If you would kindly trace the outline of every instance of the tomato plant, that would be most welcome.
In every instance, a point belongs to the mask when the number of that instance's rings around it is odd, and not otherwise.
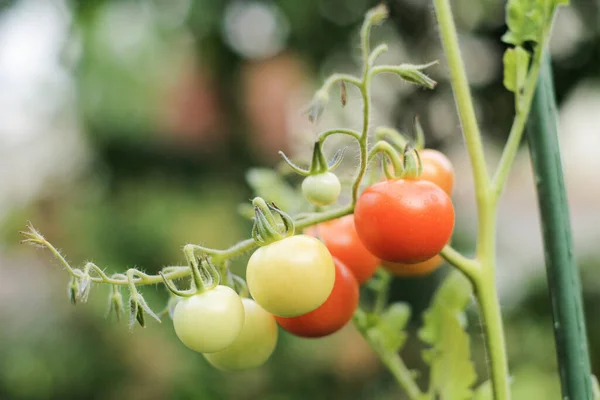
[[[297,235],[280,240],[257,249],[249,259],[247,267],[246,277],[251,295],[264,309],[276,316],[292,317],[304,314],[314,310],[325,302],[333,289],[335,278],[335,268],[332,256],[322,242],[313,237],[305,235]]]
[[[404,179],[398,179],[377,183],[367,188],[360,196],[355,207],[354,219],[358,236],[367,249],[382,260],[406,263],[417,263],[433,257],[440,252],[450,239],[454,226],[454,208],[448,195],[436,185],[428,181]]]
[[[347,324],[351,319],[358,305],[359,295],[359,286],[354,276],[346,266],[337,259],[334,258],[335,268],[335,283],[332,291],[325,303],[315,310],[306,314],[291,318],[276,317],[278,324],[287,331],[297,336],[312,338],[327,336],[337,331]]]
[[[353,273],[359,284],[364,283],[372,277],[381,261],[368,251],[359,238],[355,228],[353,215],[348,215],[319,225],[306,231],[310,235],[317,236],[323,241],[334,258],[338,259]]]
[[[219,285],[212,289],[180,300],[175,307],[173,318],[173,323],[177,336],[187,347],[198,352],[205,353],[218,352],[232,345],[242,330],[244,323],[244,309],[241,299],[234,290],[226,286]]]
[[[386,261],[381,262],[383,267],[394,275],[400,277],[420,276],[428,274],[438,269],[442,265],[444,260],[440,255],[436,255],[436,256],[421,262],[409,264],[407,263],[397,263]]]
[[[241,331],[233,343],[223,350],[216,352],[204,354],[204,356],[210,364],[219,369],[225,371],[236,371],[249,369],[258,367],[267,361],[275,349],[278,337],[278,332],[277,325],[273,316],[267,312],[255,302],[251,299],[243,297],[242,301],[245,315],[243,327]]]
[[[361,75],[332,74],[316,92],[307,110],[309,120],[316,125],[328,104],[333,86],[340,87],[340,103],[347,104],[347,84],[358,90],[362,103],[362,130],[334,128],[315,135],[313,155],[309,169],[300,168],[281,152],[286,165],[305,179],[301,190],[312,205],[288,213],[277,205],[263,199],[259,185],[254,185],[252,237],[222,250],[189,244],[184,247],[187,266],[167,266],[154,276],[133,268],[109,275],[94,263],[87,263],[81,268],[75,268],[29,223],[24,242],[49,249],[70,274],[69,293],[72,302],[86,302],[93,284],[110,284],[111,309],[119,316],[123,308],[120,287],[129,288],[130,326],[145,325],[145,314],[159,320],[137,288],[162,282],[173,294],[170,302],[176,334],[187,347],[203,353],[210,363],[223,370],[245,369],[262,364],[272,352],[277,338],[273,317],[288,331],[301,336],[324,336],[337,330],[353,316],[353,323],[412,400],[455,399],[510,399],[509,375],[502,320],[496,286],[495,233],[498,202],[527,123],[555,11],[565,0],[507,0],[507,32],[501,39],[509,46],[504,53],[504,85],[514,96],[516,113],[507,142],[495,172],[490,175],[461,55],[449,0],[432,0],[448,66],[465,143],[473,171],[478,222],[475,256],[466,257],[448,244],[454,228],[454,208],[450,198],[454,183],[453,167],[439,151],[423,150],[421,171],[413,158],[404,157],[413,149],[397,130],[379,126],[372,135],[372,80],[384,73],[431,90],[437,85],[424,71],[438,63],[386,65],[378,63],[378,57],[388,49],[383,43],[371,50],[370,31],[387,17],[387,8],[383,4],[368,11],[360,31]],[[569,335],[559,334],[560,358],[567,361],[561,370],[564,398],[587,399],[592,398],[590,370],[586,350],[583,317],[569,244],[552,261],[563,285],[555,285],[550,294],[561,293],[553,303],[558,317],[568,320]],[[438,267],[442,257],[460,272],[450,273],[438,289],[429,308],[423,314],[418,336],[425,346],[424,361],[431,369],[427,391],[423,391],[399,354],[407,338],[406,326],[410,318],[409,304],[387,304],[392,275],[421,275]],[[491,379],[476,388],[477,376],[471,357],[464,310],[473,295],[480,304]],[[316,208],[334,203],[340,194],[340,181],[331,171],[340,165],[344,151],[340,148],[329,163],[323,152],[324,143],[334,134],[351,139],[358,149],[357,164],[349,192],[336,207]],[[229,271],[229,260],[256,249],[246,265],[247,287],[255,300],[241,300],[235,290],[240,279]],[[557,152],[548,150],[546,157],[551,185],[555,189],[561,184]],[[357,308],[358,284],[367,282],[368,300]],[[551,90],[551,84],[544,84],[535,109],[553,110],[553,104],[543,103],[542,94]],[[295,231],[315,226],[323,242],[310,235],[294,235]],[[175,280],[192,277],[192,287],[184,292],[175,286]],[[383,172],[372,168],[378,158],[388,180],[372,184]],[[568,232],[567,223],[554,223],[548,232]],[[545,220],[566,219],[567,213],[553,210]],[[417,148],[424,147],[424,132],[417,125]],[[284,186],[278,170],[277,178],[262,186]],[[564,193],[554,190],[554,198],[564,202]],[[549,118],[541,123],[545,131],[555,118]],[[380,258],[384,265],[370,281]]]

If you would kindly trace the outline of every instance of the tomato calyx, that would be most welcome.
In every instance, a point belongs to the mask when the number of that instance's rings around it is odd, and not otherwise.
[[[420,156],[418,150],[411,145],[412,144],[407,143],[404,149],[403,158],[403,172],[400,178],[405,179],[417,179],[421,176],[422,172],[422,164]]]
[[[252,202],[255,213],[254,223],[252,231],[252,236],[255,242],[260,246],[265,246],[276,241],[278,241],[293,235],[295,230],[294,222],[292,218],[273,203],[268,203],[260,197],[255,197]],[[276,216],[280,218],[281,224],[277,220]]]
[[[193,247],[185,246],[184,251],[191,270],[192,282],[192,286],[186,290],[181,290],[177,288],[173,282],[166,277],[161,270],[159,273],[165,285],[170,292],[179,297],[191,297],[195,295],[200,294],[213,289],[219,285],[221,281],[221,277],[219,272],[215,266],[207,256],[202,256],[198,264],[198,257],[193,253]]]
[[[283,151],[279,151],[279,155],[283,158],[284,162],[294,171],[300,175],[305,177],[323,174],[335,170],[340,164],[343,158],[346,148],[338,149],[330,161],[327,161],[327,159],[323,153],[321,141],[316,141],[314,144],[312,159],[311,164],[309,169],[302,168],[295,164]]]
[[[129,300],[130,320],[129,325],[132,330],[136,321],[138,322],[141,327],[145,327],[145,315],[146,313],[160,323],[161,321],[159,317],[154,313],[140,293],[138,292],[132,294]]]

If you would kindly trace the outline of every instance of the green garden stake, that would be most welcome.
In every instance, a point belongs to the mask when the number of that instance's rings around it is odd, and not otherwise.
[[[579,276],[574,257],[568,206],[561,163],[558,137],[557,116],[550,58],[547,53],[543,62],[527,128],[528,141],[537,188],[544,244],[549,291],[552,305],[556,346],[562,388],[563,400],[593,400],[591,373]]]

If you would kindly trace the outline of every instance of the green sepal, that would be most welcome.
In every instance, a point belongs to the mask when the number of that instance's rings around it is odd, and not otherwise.
[[[136,322],[137,321],[141,327],[145,327],[145,314],[149,315],[158,322],[161,323],[161,319],[148,305],[143,297],[140,293],[135,293],[130,296],[129,303],[130,317],[129,326],[132,330]]]
[[[67,291],[69,299],[71,303],[71,304],[76,305],[77,301],[77,297],[78,289],[77,279],[75,277],[71,277],[68,284]]]
[[[117,321],[120,321],[123,311],[123,298],[119,288],[117,285],[113,285],[113,286],[109,295],[109,300],[108,309],[106,315],[107,319],[111,314],[114,314]]]

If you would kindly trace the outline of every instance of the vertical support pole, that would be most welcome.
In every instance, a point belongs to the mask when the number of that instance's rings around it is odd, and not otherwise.
[[[593,400],[591,380],[591,373],[582,300],[579,272],[573,254],[573,247],[568,205],[564,183],[559,146],[556,106],[550,59],[547,50],[542,66],[527,128],[528,143],[536,182],[544,245],[549,291],[552,307],[556,345],[563,399],[568,400]]]

